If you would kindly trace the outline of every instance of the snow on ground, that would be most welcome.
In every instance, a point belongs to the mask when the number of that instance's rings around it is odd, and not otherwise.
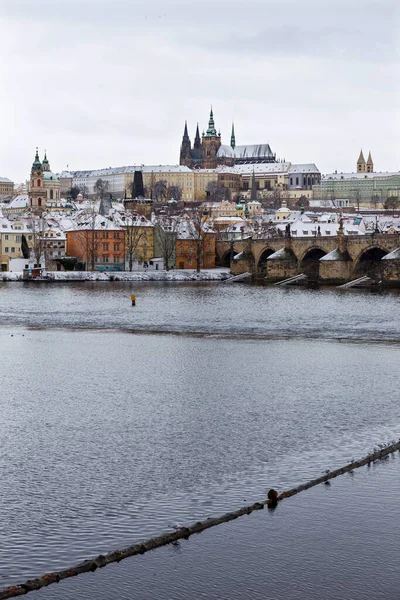
[[[199,273],[192,270],[151,271],[145,272],[109,272],[65,271],[47,272],[44,279],[54,282],[81,281],[219,281],[228,279],[231,276],[228,268],[222,268],[218,269],[203,270]],[[0,281],[18,281],[22,280],[22,272],[5,272],[0,274]]]

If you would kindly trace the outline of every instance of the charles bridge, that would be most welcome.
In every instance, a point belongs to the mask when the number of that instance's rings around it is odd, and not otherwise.
[[[219,240],[216,245],[217,259],[220,265],[230,266],[233,275],[249,272],[257,279],[265,279],[272,282],[282,280],[304,272],[309,279],[329,284],[340,284],[365,275],[389,285],[400,285],[400,234],[394,234],[344,235],[339,230],[338,235],[297,238],[289,237],[273,237],[261,239],[246,238],[232,242]]]

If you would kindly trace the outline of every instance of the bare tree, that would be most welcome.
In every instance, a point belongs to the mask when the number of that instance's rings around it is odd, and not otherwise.
[[[230,200],[230,192],[228,188],[221,184],[216,181],[210,181],[207,186],[207,190],[206,190],[208,198],[213,202],[220,202],[226,200]]]
[[[207,217],[201,207],[193,207],[185,216],[187,224],[187,228],[190,239],[194,240],[196,264],[196,271],[199,273],[204,262],[206,242],[210,233],[214,233],[207,221]]]
[[[380,196],[377,194],[372,194],[371,199],[371,204],[373,205],[374,209],[376,209],[380,201]]]
[[[43,235],[44,226],[43,217],[39,215],[32,214],[27,225],[31,235],[30,256],[34,258],[35,264],[40,264],[43,259],[45,261],[47,252],[46,251],[46,241]]]
[[[391,196],[387,198],[387,199],[384,203],[384,209],[387,210],[392,210],[392,211],[394,215],[395,210],[399,208],[400,204],[400,198],[399,198],[395,196]]]
[[[180,186],[176,185],[172,185],[167,188],[167,199],[169,200],[173,199],[177,201],[178,202],[180,202],[182,198],[182,189]]]
[[[73,200],[76,200],[77,197],[81,191],[79,187],[77,186],[72,186],[70,190],[70,195]]]
[[[93,189],[95,194],[101,199],[103,199],[104,195],[108,192],[109,188],[109,182],[100,178],[99,178],[94,185]]]
[[[101,235],[101,231],[98,230],[96,222],[98,214],[93,207],[90,211],[85,213],[80,223],[81,227],[77,236],[82,247],[83,252],[83,256],[78,257],[85,262],[87,271],[89,265],[91,271],[95,271],[95,265],[100,255],[101,244],[105,241]]]
[[[135,259],[137,260],[141,258],[138,251],[141,241],[144,237],[145,232],[144,223],[136,212],[127,211],[125,217],[124,223],[125,235],[125,251],[128,262],[129,271],[133,271],[133,263]]]
[[[155,183],[153,193],[154,193],[154,197],[157,202],[161,202],[165,200],[167,197],[167,190],[168,188],[166,180],[159,180]]]
[[[170,267],[174,265],[176,252],[176,241],[179,218],[177,217],[173,217],[165,213],[161,213],[156,216],[154,235],[155,237],[155,255],[161,254],[164,262],[164,268],[169,272]]]

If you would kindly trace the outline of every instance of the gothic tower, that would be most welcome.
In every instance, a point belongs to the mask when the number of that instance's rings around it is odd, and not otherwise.
[[[363,173],[367,172],[367,167],[364,156],[363,155],[362,148],[357,162],[357,173]]]
[[[181,145],[180,154],[180,165],[185,165],[191,167],[191,144],[190,139],[188,133],[187,122],[185,122],[184,132]]]
[[[374,172],[374,166],[371,154],[371,152],[369,152],[369,153],[366,165],[367,167],[367,172],[370,173]]]
[[[217,165],[217,158],[216,158],[218,150],[221,145],[221,137],[220,133],[217,134],[214,121],[213,112],[211,107],[208,128],[206,132],[202,137],[202,168],[215,168]]]
[[[38,148],[36,148],[36,152],[34,161],[31,169],[30,184],[29,195],[30,205],[32,209],[43,209],[45,205],[44,197],[46,193],[44,187],[43,167],[38,154]]]
[[[234,124],[233,122],[232,125],[231,140],[230,144],[232,149],[234,150],[236,145],[235,137]]]

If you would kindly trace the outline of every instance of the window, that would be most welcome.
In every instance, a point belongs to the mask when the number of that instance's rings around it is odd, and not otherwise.
[[[50,192],[50,200],[53,200],[54,194],[53,193],[53,189],[51,189]]]
[[[103,261],[104,263],[108,263],[109,259],[107,255],[103,255]]]
[[[108,232],[103,232],[103,237],[104,239],[108,239]]]
[[[119,232],[115,232],[114,234],[114,238],[118,239],[120,237],[120,233]]]
[[[9,251],[9,247],[5,247],[4,251],[5,249],[5,253],[8,253]]]
[[[15,253],[15,247],[11,247],[11,252],[14,253]]]
[[[118,244],[114,244],[114,251],[119,251],[120,249],[120,245]],[[108,247],[108,244],[107,245]]]
[[[296,186],[299,185],[299,179],[300,178],[296,177]]]
[[[303,230],[303,235],[308,235],[309,231],[308,233],[308,230]]]
[[[7,233],[4,237],[6,241],[7,240],[8,241],[9,240],[9,236]]]
[[[108,251],[108,243],[103,243],[103,249],[104,251]]]
[[[37,181],[37,186],[40,187],[41,185],[41,181],[39,178]]]
[[[16,234],[15,239],[17,243],[21,243],[22,241],[22,237],[21,235],[17,235]]]

